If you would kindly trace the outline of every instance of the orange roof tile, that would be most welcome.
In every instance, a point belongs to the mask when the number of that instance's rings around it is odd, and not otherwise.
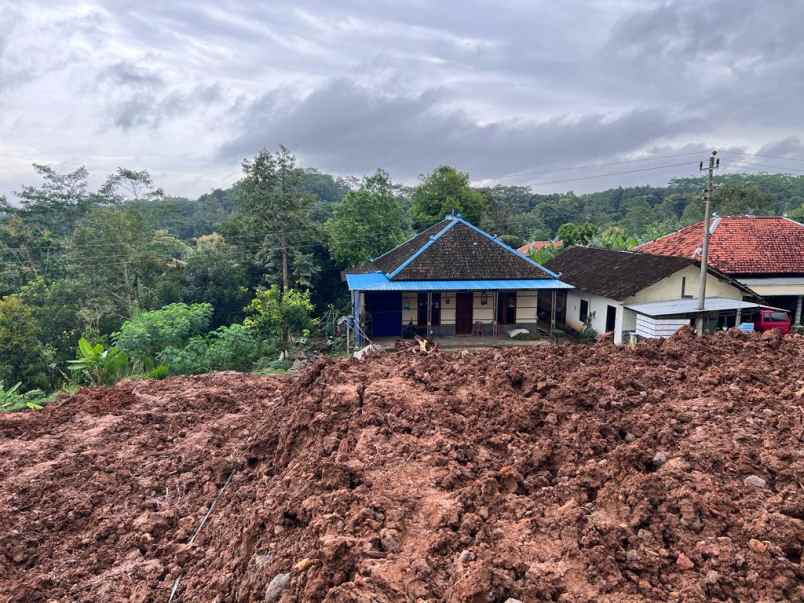
[[[783,217],[728,216],[714,219],[711,228],[709,259],[710,265],[726,274],[781,274],[785,273],[804,274],[804,225]],[[684,256],[700,260],[703,237],[703,222],[699,222],[655,240],[641,245],[637,249],[642,252],[659,255]]]

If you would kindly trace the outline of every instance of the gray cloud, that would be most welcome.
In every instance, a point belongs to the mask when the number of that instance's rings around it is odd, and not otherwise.
[[[48,162],[66,168],[84,163],[100,175],[120,165],[151,170],[161,186],[176,194],[196,195],[213,186],[226,186],[238,176],[239,159],[264,146],[289,145],[305,164],[345,175],[361,175],[381,166],[398,179],[409,181],[443,163],[455,164],[478,180],[524,183],[558,180],[553,188],[584,190],[634,182],[661,183],[673,176],[695,175],[661,157],[723,147],[732,169],[758,167],[746,152],[779,157],[803,157],[804,116],[796,100],[804,96],[804,40],[798,32],[804,19],[804,4],[798,2],[619,0],[570,1],[536,6],[528,0],[461,2],[382,2],[309,0],[257,2],[87,0],[79,4],[66,0],[38,3],[0,0],[0,191],[18,189],[32,177],[30,162]],[[602,177],[616,161],[622,174]],[[566,170],[568,166],[591,164],[601,169]],[[597,179],[565,182],[592,175]]]

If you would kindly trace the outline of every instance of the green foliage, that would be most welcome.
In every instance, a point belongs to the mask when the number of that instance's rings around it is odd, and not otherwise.
[[[558,255],[562,251],[562,247],[555,245],[550,245],[537,249],[531,249],[528,253],[529,257],[538,263],[544,265]]]
[[[170,375],[170,368],[167,364],[163,363],[158,365],[152,369],[146,372],[145,377],[148,379],[157,380],[161,380],[165,378]]]
[[[565,246],[580,245],[588,245],[597,233],[598,229],[594,224],[588,223],[577,224],[571,223],[565,223],[559,227],[557,234],[558,239],[562,241]]]
[[[330,250],[337,261],[346,266],[357,265],[381,254],[394,247],[410,236],[407,215],[401,201],[394,192],[393,186],[387,173],[378,170],[375,174],[364,179],[359,190],[346,193],[341,202],[334,205],[332,217],[326,222],[324,227],[328,237]]]
[[[598,234],[592,239],[591,244],[596,247],[607,249],[626,251],[632,249],[640,243],[638,239],[627,235],[624,228],[617,226],[610,226]]]
[[[245,320],[244,324],[266,339],[279,340],[281,350],[287,350],[290,338],[303,335],[317,324],[317,319],[313,318],[314,307],[310,300],[310,292],[290,289],[284,293],[275,285],[269,289],[260,289],[245,310],[251,315]]]
[[[157,310],[142,312],[124,323],[118,332],[113,335],[116,346],[135,360],[143,363],[146,368],[158,356],[161,351],[169,347],[182,348],[190,339],[207,331],[209,327],[213,311],[212,305],[205,303],[193,304],[173,303]]]
[[[188,303],[209,303],[214,309],[212,324],[216,326],[237,322],[242,319],[242,309],[250,300],[249,277],[246,267],[233,246],[229,245],[220,234],[214,233],[199,237],[194,248],[186,258],[180,279],[181,285],[180,296],[182,301]]]
[[[41,410],[46,402],[46,397],[43,391],[37,389],[22,393],[19,390],[21,385],[20,381],[10,388],[6,388],[4,382],[0,380],[0,413],[5,412],[13,412],[23,410]]]
[[[415,226],[417,230],[427,227],[441,220],[452,212],[460,214],[467,220],[478,225],[482,221],[487,202],[483,194],[471,188],[468,174],[447,166],[441,166],[425,177],[421,183],[414,191],[411,211]]]
[[[36,319],[32,308],[24,303],[18,295],[11,295],[0,299],[0,381],[11,383],[21,382],[25,388],[48,388],[50,381],[50,365],[53,360],[53,351],[42,343],[43,334],[41,326]]]
[[[111,385],[126,375],[129,364],[128,356],[120,350],[114,347],[108,348],[101,343],[93,344],[83,337],[79,339],[77,355],[75,359],[68,362],[69,368],[75,376],[77,381],[86,382],[92,385]]]
[[[238,323],[227,327],[222,327],[205,336],[194,337],[182,348],[171,346],[161,352],[158,357],[169,369],[171,374],[197,374],[211,371],[224,370],[249,371],[270,347],[264,343],[252,329]]]

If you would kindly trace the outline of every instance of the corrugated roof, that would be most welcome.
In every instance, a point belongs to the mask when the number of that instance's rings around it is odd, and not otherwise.
[[[727,274],[804,274],[804,225],[783,217],[773,216],[728,216],[719,218],[710,232],[709,264]],[[641,252],[659,255],[682,256],[699,259],[703,240],[703,222],[699,222],[636,248]]]
[[[626,308],[638,313],[653,317],[692,314],[699,313],[697,299],[682,299],[677,300],[625,305]],[[769,306],[744,301],[725,298],[712,297],[705,300],[704,312],[750,309]]]
[[[546,289],[571,289],[572,286],[554,278],[534,279],[473,280],[407,280],[397,281],[389,279],[385,274],[378,272],[373,273],[353,274],[346,274],[347,284],[350,290],[363,291],[445,291],[476,290],[523,290]]]

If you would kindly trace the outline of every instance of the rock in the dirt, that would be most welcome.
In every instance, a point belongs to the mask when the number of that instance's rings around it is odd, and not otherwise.
[[[353,353],[353,357],[358,360],[361,361],[369,357],[383,352],[382,348],[379,345],[371,344]]]
[[[766,481],[758,476],[754,475],[750,475],[744,479],[744,483],[746,486],[750,486],[758,488],[766,488]]]
[[[507,598],[504,603],[522,603],[522,601],[518,599],[512,598]]]
[[[290,573],[283,573],[275,576],[267,586],[263,600],[266,602],[278,601],[283,593],[289,585],[290,581]]]
[[[660,467],[666,463],[668,458],[667,453],[663,451],[659,451],[654,455],[653,459],[653,463],[656,467]]]
[[[682,552],[677,555],[676,564],[681,570],[685,571],[694,568],[694,564],[685,553]]]
[[[765,543],[756,539],[750,539],[748,545],[750,549],[754,552],[758,554],[762,554],[767,551],[768,545]]]

